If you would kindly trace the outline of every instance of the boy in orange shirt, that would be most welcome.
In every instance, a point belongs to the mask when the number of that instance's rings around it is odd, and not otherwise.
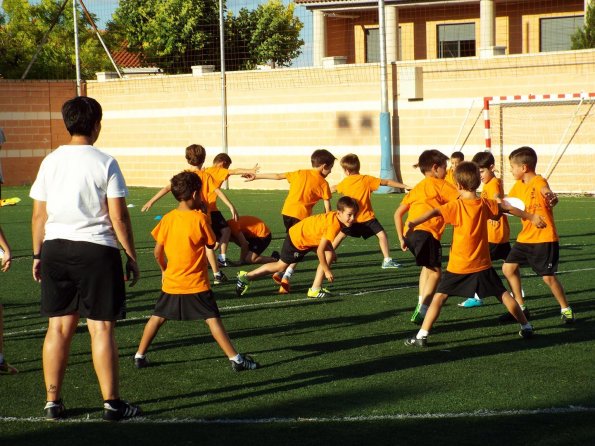
[[[234,220],[239,218],[235,208],[223,192],[216,186],[213,177],[202,169],[206,156],[206,151],[203,146],[196,144],[192,144],[186,148],[185,155],[187,162],[195,169],[189,170],[198,176],[202,182],[201,197],[201,203],[205,208],[205,212],[208,216],[209,204],[209,200],[215,200],[217,196],[228,206]],[[224,273],[220,271],[214,250],[212,249],[207,249],[207,255],[208,261],[214,276],[214,284],[217,285],[228,280]],[[171,190],[171,184],[169,183],[158,192],[142,207],[141,211],[144,212],[148,211],[152,205]],[[211,224],[209,215],[209,223]]]
[[[324,200],[325,212],[330,212],[331,208],[330,199],[332,195],[326,178],[331,172],[336,158],[328,151],[324,149],[318,149],[313,152],[311,156],[312,169],[276,174],[258,174],[246,176],[246,181],[251,181],[255,179],[268,179],[279,180],[286,179],[290,185],[288,194],[281,212],[286,232],[294,225],[312,214],[312,209],[319,200]],[[290,292],[290,279],[297,263],[291,263],[284,272],[279,272],[273,275],[273,280],[280,285],[279,294],[285,294]]]
[[[446,173],[445,180],[446,181],[456,187],[456,184],[454,178],[454,171],[460,162],[464,161],[464,155],[461,151],[456,151],[451,154],[450,161],[450,168],[448,168]]]
[[[161,327],[167,320],[199,320],[204,319],[217,343],[228,357],[234,371],[252,370],[260,366],[248,356],[241,355],[235,350],[221,321],[218,307],[209,285],[205,248],[214,246],[216,239],[205,214],[201,212],[201,180],[194,173],[185,171],[174,176],[171,181],[171,192],[179,203],[177,209],[171,211],[165,215],[151,233],[156,241],[154,256],[162,272],[162,292],[155,306],[154,313],[146,324],[134,361],[136,368],[142,368],[150,366],[145,354]]]
[[[403,216],[408,212],[408,221],[416,218],[428,211],[458,198],[459,194],[458,190],[444,179],[446,174],[447,156],[436,150],[425,150],[419,157],[418,164],[414,167],[419,167],[425,178],[412,189],[403,199],[394,216],[397,235],[403,251],[410,250],[415,257],[417,265],[422,267],[419,278],[419,296],[418,303],[410,320],[416,324],[421,323],[434,294],[441,277],[442,246],[440,242],[445,226],[444,220],[440,216],[433,218],[417,227],[405,236],[404,231]]]
[[[382,254],[384,259],[381,266],[384,269],[401,267],[398,263],[391,258],[387,235],[381,223],[376,219],[371,202],[371,194],[381,186],[387,186],[405,189],[412,189],[402,183],[387,179],[382,179],[367,175],[360,175],[360,160],[356,154],[347,154],[340,160],[340,164],[346,176],[340,183],[330,188],[332,192],[338,192],[343,195],[352,197],[357,201],[359,208],[355,223],[350,227],[343,228],[333,242],[335,251],[346,236],[361,237],[365,240],[374,235],[377,236]]]
[[[278,261],[280,257],[278,251],[273,251],[270,257],[261,255],[269,245],[272,239],[271,231],[262,220],[253,216],[241,216],[237,221],[229,220],[227,222],[231,231],[230,240],[236,244],[241,248],[240,259],[240,264],[264,264]]]
[[[405,345],[413,347],[426,347],[428,334],[439,315],[442,307],[450,295],[468,296],[476,293],[482,298],[493,295],[500,301],[521,325],[520,336],[524,338],[532,338],[533,330],[518,304],[506,289],[491,263],[487,233],[487,220],[500,217],[503,208],[512,214],[526,219],[538,227],[544,227],[545,223],[540,216],[528,213],[491,199],[477,198],[476,191],[481,182],[478,166],[471,162],[461,162],[455,170],[455,180],[461,193],[459,199],[428,211],[422,215],[408,222],[410,230],[426,221],[440,215],[446,223],[454,226],[453,237],[448,264],[418,333],[405,341]]]
[[[218,241],[220,253],[217,257],[219,266],[225,267],[231,265],[227,260],[226,254],[231,232],[227,222],[217,207],[217,194],[215,188],[209,195],[207,200],[208,204],[208,213],[210,214],[212,227]],[[252,169],[228,169],[233,162],[227,153],[220,153],[213,159],[213,165],[204,170],[213,177],[214,183],[216,188],[220,188],[230,175],[237,175],[256,174],[259,168],[257,163]]]
[[[348,227],[352,225],[358,211],[358,204],[352,197],[341,197],[337,203],[337,211],[333,211],[308,217],[294,225],[290,228],[284,242],[280,259],[274,263],[268,263],[251,272],[241,271],[237,275],[236,293],[241,296],[248,290],[251,281],[264,275],[285,271],[290,264],[301,262],[308,252],[316,250],[319,261],[312,287],[307,291],[307,296],[311,298],[323,298],[330,294],[329,290],[322,287],[324,277],[331,283],[335,280],[330,266],[336,257],[332,242],[343,227]]]
[[[540,275],[551,291],[561,308],[561,319],[566,323],[572,323],[576,320],[572,309],[569,305],[562,285],[555,274],[557,270],[559,258],[559,240],[554,220],[552,207],[557,203],[557,198],[550,188],[548,182],[540,175],[536,174],[537,154],[532,148],[524,146],[512,151],[509,157],[511,172],[516,182],[509,192],[509,197],[516,197],[524,201],[527,212],[532,212],[542,217],[548,225],[545,229],[536,228],[527,221],[522,219],[522,228],[516,239],[516,243],[507,257],[502,270],[511,287],[512,292],[517,302],[527,312],[521,290],[520,265],[529,265],[536,274]],[[500,316],[500,322],[507,322],[508,318]]]

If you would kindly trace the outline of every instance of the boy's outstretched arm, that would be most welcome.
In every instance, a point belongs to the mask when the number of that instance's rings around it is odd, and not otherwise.
[[[253,168],[247,169],[243,168],[229,169],[228,170],[229,175],[240,175],[253,174],[257,174],[260,168],[258,164],[259,163],[255,164]]]
[[[232,215],[232,220],[237,221],[239,217],[235,207],[222,191],[218,188],[214,190],[217,195],[229,209]]]
[[[146,203],[145,203],[141,209],[142,212],[145,212],[149,210],[153,204],[165,195],[171,191],[171,184],[169,184],[164,187],[158,192]]]
[[[396,210],[394,216],[395,227],[399,241],[402,251],[406,251],[407,249],[404,239],[404,233],[403,216],[407,213],[409,209],[409,205],[401,204]]]
[[[499,208],[501,212],[505,211],[512,215],[528,220],[535,226],[539,228],[545,228],[547,225],[543,217],[537,214],[532,214],[525,211],[517,208],[503,201],[502,203],[499,203]]]
[[[321,266],[324,272],[325,277],[331,284],[334,280],[334,276],[329,264],[326,259],[326,251],[330,249],[333,253],[333,257],[337,256],[333,249],[331,241],[330,241],[322,237],[317,249],[317,255]]]
[[[326,199],[323,200],[325,211],[325,213],[331,212],[332,208],[330,200]]]
[[[419,217],[415,219],[409,221],[408,224],[409,230],[413,230],[416,226],[432,218],[442,215],[440,210],[439,208],[435,208],[426,212]]]
[[[279,180],[286,179],[286,174],[284,173],[276,174],[278,173],[267,174],[263,174],[257,173],[259,174],[247,174],[241,175],[244,177],[247,182],[260,179],[266,179]]]
[[[402,183],[389,179],[380,179],[380,183],[382,186],[386,186],[408,190],[412,189],[413,188]]]

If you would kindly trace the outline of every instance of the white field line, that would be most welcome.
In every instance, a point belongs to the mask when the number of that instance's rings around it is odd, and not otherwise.
[[[297,299],[291,299],[270,301],[220,307],[220,311],[223,313],[227,311],[248,308],[273,306],[281,304],[295,303],[314,300],[310,298],[299,298]],[[348,292],[337,292],[333,294],[336,296],[361,296],[369,294],[402,290],[407,289],[417,288],[417,286],[401,286],[397,287],[390,287],[378,289],[363,290]],[[47,326],[36,328],[37,329],[6,332],[4,334],[5,337],[27,334],[43,332],[47,331]],[[590,271],[595,270],[595,268],[584,268],[579,269],[556,272],[557,275]],[[151,315],[144,315],[142,316],[126,318],[125,321],[133,321],[149,319]],[[79,322],[78,327],[86,327],[86,322]],[[521,276],[524,278],[538,278],[535,275]],[[19,320],[38,318],[41,316],[34,316],[29,318],[22,318]]]
[[[303,424],[330,423],[352,423],[376,421],[383,421],[445,419],[468,418],[512,417],[532,415],[553,414],[584,413],[595,412],[595,407],[581,406],[560,407],[535,409],[505,410],[500,411],[488,410],[479,410],[471,412],[453,413],[429,413],[411,414],[413,413],[363,416],[325,417],[282,417],[260,418],[218,419],[201,419],[185,418],[157,419],[141,417],[123,422],[130,423],[153,424],[191,424],[214,425],[241,424]],[[47,423],[46,418],[36,417],[19,418],[15,417],[0,417],[0,422],[25,422],[36,423],[40,422]],[[97,418],[81,418],[58,421],[60,423],[106,423]]]

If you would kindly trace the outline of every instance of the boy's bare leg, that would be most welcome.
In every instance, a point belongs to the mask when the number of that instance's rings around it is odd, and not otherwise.
[[[428,275],[428,270],[427,268],[422,266],[421,269],[419,277],[418,289],[418,293],[419,299],[418,304],[422,304],[423,302],[423,295]]]
[[[552,292],[552,293],[562,309],[568,308],[569,306],[564,290],[561,283],[555,275],[549,276],[543,276],[542,278],[544,282],[548,285]]]
[[[141,340],[138,347],[137,354],[141,355],[145,355],[158,332],[161,327],[166,321],[166,319],[158,316],[152,315],[145,326]]]
[[[207,248],[206,249],[206,254],[208,262],[214,275],[219,273],[219,268],[215,252],[214,250]]]
[[[99,383],[102,396],[104,400],[110,400],[119,399],[119,361],[118,350],[115,338],[115,321],[99,321],[87,319],[88,328],[91,338],[91,348],[94,367]]]
[[[434,294],[437,288],[441,278],[441,268],[437,267],[435,268],[423,267],[426,271],[426,279],[423,287],[421,290],[422,304],[429,306],[433,300]]]
[[[258,255],[250,251],[246,256],[245,261],[246,263],[255,264],[261,264],[274,263],[278,261],[278,260],[272,257]]]
[[[381,231],[375,235],[379,238],[378,239],[380,248],[384,259],[391,257],[387,234],[386,233],[385,231]]]
[[[210,318],[205,320],[205,321],[209,328],[213,337],[226,356],[229,358],[235,357],[238,353],[234,347],[222,322],[220,318]]]
[[[49,318],[48,327],[45,338],[42,351],[42,358],[44,377],[46,388],[46,401],[57,401],[60,397],[65,371],[67,366],[71,342],[79,320],[79,314],[65,315],[67,316],[53,317]]]
[[[502,271],[509,284],[512,294],[517,303],[522,306],[525,304],[523,299],[522,292],[520,272],[519,264],[515,263],[507,263],[505,262],[502,266]]]
[[[448,295],[443,293],[436,293],[433,297],[430,305],[427,311],[423,321],[421,329],[429,332],[435,322],[438,318],[440,314],[442,306],[448,300]]]
[[[508,291],[505,291],[499,299],[506,307],[510,314],[512,314],[519,323],[523,325],[527,325],[528,321],[519,304]]]
[[[231,233],[231,229],[228,227],[221,229],[221,236],[219,239],[219,243],[220,253],[222,256],[226,256],[228,246],[230,238]]]
[[[251,280],[261,277],[268,274],[279,273],[284,271],[289,267],[286,263],[281,260],[279,260],[272,263],[267,263],[262,265],[258,268],[248,273],[247,273],[246,277]]]

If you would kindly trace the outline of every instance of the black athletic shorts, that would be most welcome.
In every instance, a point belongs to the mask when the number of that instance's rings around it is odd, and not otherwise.
[[[211,222],[211,226],[215,235],[217,240],[221,237],[222,231],[224,228],[228,227],[228,223],[220,211],[214,211],[210,213]]]
[[[88,242],[55,239],[43,242],[41,254],[41,316],[54,317],[77,313],[82,317],[102,321],[113,321],[126,318],[124,274],[119,249]]]
[[[559,259],[559,242],[550,242],[529,244],[516,242],[512,248],[510,253],[506,259],[505,263],[515,263],[524,266],[530,266],[537,275],[544,276],[549,276],[554,275],[557,271]]]
[[[498,243],[500,244],[493,243],[489,243],[490,257],[493,262],[497,260],[505,260],[509,254],[511,250],[511,246],[509,242],[504,243]]]
[[[284,263],[289,264],[298,263],[302,261],[304,257],[308,252],[312,251],[312,249],[304,250],[300,250],[295,247],[291,241],[291,240],[288,234],[285,239],[283,244],[280,258]]]
[[[156,303],[153,315],[161,317],[170,320],[182,320],[186,321],[195,320],[202,320],[220,317],[218,306],[211,289],[203,292],[188,294],[170,294],[162,292]]]
[[[405,238],[405,243],[407,247],[415,257],[417,265],[432,268],[441,268],[442,258],[442,247],[440,241],[434,238],[434,236],[429,232],[421,230],[414,231],[409,231]]]
[[[359,223],[353,223],[351,227],[342,227],[340,231],[349,236],[359,238],[367,239],[385,230],[384,229],[380,222],[374,218],[374,219]]]
[[[506,290],[500,278],[492,266],[488,269],[473,273],[465,274],[458,274],[445,271],[442,275],[440,283],[438,285],[436,292],[446,294],[450,296],[458,296],[467,297],[472,296],[476,293],[481,299],[490,296],[496,296],[499,300]]]
[[[293,226],[301,221],[300,219],[293,217],[288,216],[286,215],[282,215],[284,225],[286,229],[286,233],[288,233],[289,229]]]
[[[272,235],[270,234],[265,237],[256,237],[246,238],[249,245],[249,251],[250,251],[258,255],[262,254],[269,245],[272,239]]]

